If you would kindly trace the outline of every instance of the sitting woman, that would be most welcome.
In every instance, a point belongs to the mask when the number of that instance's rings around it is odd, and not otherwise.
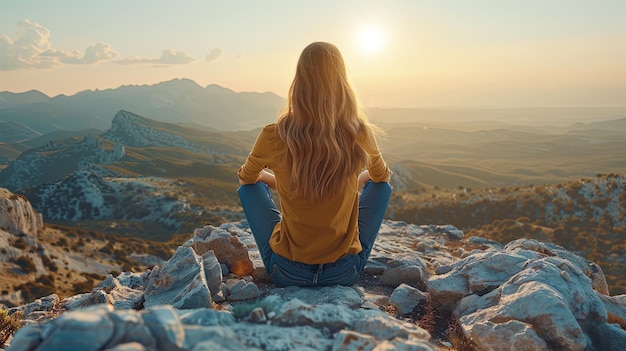
[[[240,185],[238,191],[242,206],[269,276],[279,286],[351,285],[358,279],[368,259],[388,205],[391,192],[389,181],[391,173],[380,152],[374,135],[377,130],[360,112],[356,97],[348,81],[344,62],[340,51],[332,44],[317,41],[304,49],[299,59],[295,76],[289,91],[286,112],[279,116],[277,122],[266,126],[262,129],[250,154],[238,173]],[[277,209],[269,188],[277,190],[281,211]]]

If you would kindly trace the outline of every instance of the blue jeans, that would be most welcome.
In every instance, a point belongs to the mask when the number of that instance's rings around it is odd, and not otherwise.
[[[273,201],[269,187],[264,183],[260,182],[240,186],[238,192],[243,209],[267,271],[274,283],[280,286],[351,285],[359,278],[369,257],[382,222],[388,205],[392,188],[388,182],[378,183],[367,181],[359,198],[359,215],[358,219],[359,237],[363,251],[357,254],[346,255],[335,262],[323,264],[306,264],[290,260],[278,254],[274,253],[269,244],[269,240],[275,226],[281,219],[281,214]]]

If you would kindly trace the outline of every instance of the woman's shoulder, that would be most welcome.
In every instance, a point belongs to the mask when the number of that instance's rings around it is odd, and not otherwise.
[[[262,132],[270,132],[275,133],[276,131],[276,127],[277,123],[276,122],[265,125],[262,129]]]
[[[277,143],[280,139],[277,132],[277,128],[276,123],[266,124],[262,129],[259,135],[259,139],[262,139],[269,143],[273,144]]]

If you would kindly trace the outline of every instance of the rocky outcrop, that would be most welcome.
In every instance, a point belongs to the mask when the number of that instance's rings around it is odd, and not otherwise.
[[[0,174],[0,185],[14,191],[52,182],[65,177],[79,170],[100,170],[98,165],[111,164],[121,159],[125,154],[125,149],[123,145],[112,143],[97,136],[89,135],[80,140],[75,139],[53,140],[41,147],[28,150],[23,153]]]
[[[223,250],[246,251],[256,271],[262,267],[258,251],[245,221],[198,229],[195,237],[186,242],[166,264],[141,273],[124,272],[116,277],[109,276],[90,293],[61,300],[53,296],[9,310],[8,314],[23,311],[27,325],[15,334],[8,351],[44,350],[61,345],[70,349],[117,350],[418,350],[426,351],[452,347],[451,329],[437,330],[435,319],[449,314],[449,325],[457,325],[466,349],[487,350],[622,350],[626,342],[626,296],[608,296],[604,276],[598,266],[556,245],[521,238],[504,246],[478,244],[464,238],[462,233],[452,226],[421,226],[389,221],[384,222],[362,278],[353,287],[280,288],[248,276],[239,276],[228,269],[234,264],[205,246],[208,238],[223,238],[235,244]],[[55,319],[58,310],[66,311]]]
[[[143,177],[133,178],[103,177],[93,171],[81,170],[55,182],[37,187],[25,192],[28,197],[39,208],[46,219],[60,221],[100,220],[104,219],[126,220],[157,223],[174,232],[179,229],[183,222],[195,216],[199,218],[204,209],[192,207],[182,190],[185,182],[159,177]]]
[[[432,301],[452,309],[464,330],[476,343],[480,350],[503,350],[502,345],[511,345],[509,350],[514,350],[517,345],[533,345],[533,350],[617,350],[619,345],[626,345],[626,332],[608,321],[618,316],[610,316],[602,297],[608,294],[605,277],[599,267],[557,246],[526,239],[521,239],[510,243],[499,251],[476,252],[450,266],[449,272],[434,277],[429,281],[428,290]]]
[[[180,148],[199,153],[208,154],[215,154],[224,155],[223,150],[219,151],[211,147],[205,142],[195,142],[182,133],[174,131],[178,125],[157,122],[140,116],[127,111],[122,110],[117,113],[112,121],[111,128],[100,136],[115,143],[131,147],[143,148],[147,147],[166,148]]]
[[[22,196],[14,194],[4,188],[0,188],[0,229],[15,235],[28,235],[35,236],[39,230],[43,229],[43,223],[42,216],[33,209],[29,201]]]

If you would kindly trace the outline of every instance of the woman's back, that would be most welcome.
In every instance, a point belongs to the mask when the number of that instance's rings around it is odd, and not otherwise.
[[[326,43],[314,43],[305,48],[299,60],[295,77],[289,92],[286,111],[279,117],[277,122],[262,129],[253,148],[238,173],[240,184],[238,191],[249,224],[270,277],[279,285],[308,285],[350,284],[357,279],[367,260],[388,203],[391,189],[388,182],[391,174],[378,148],[374,135],[375,130],[360,112],[355,95],[347,80],[345,67],[340,52],[334,45]],[[281,203],[280,212],[276,207],[268,187],[276,189]]]

